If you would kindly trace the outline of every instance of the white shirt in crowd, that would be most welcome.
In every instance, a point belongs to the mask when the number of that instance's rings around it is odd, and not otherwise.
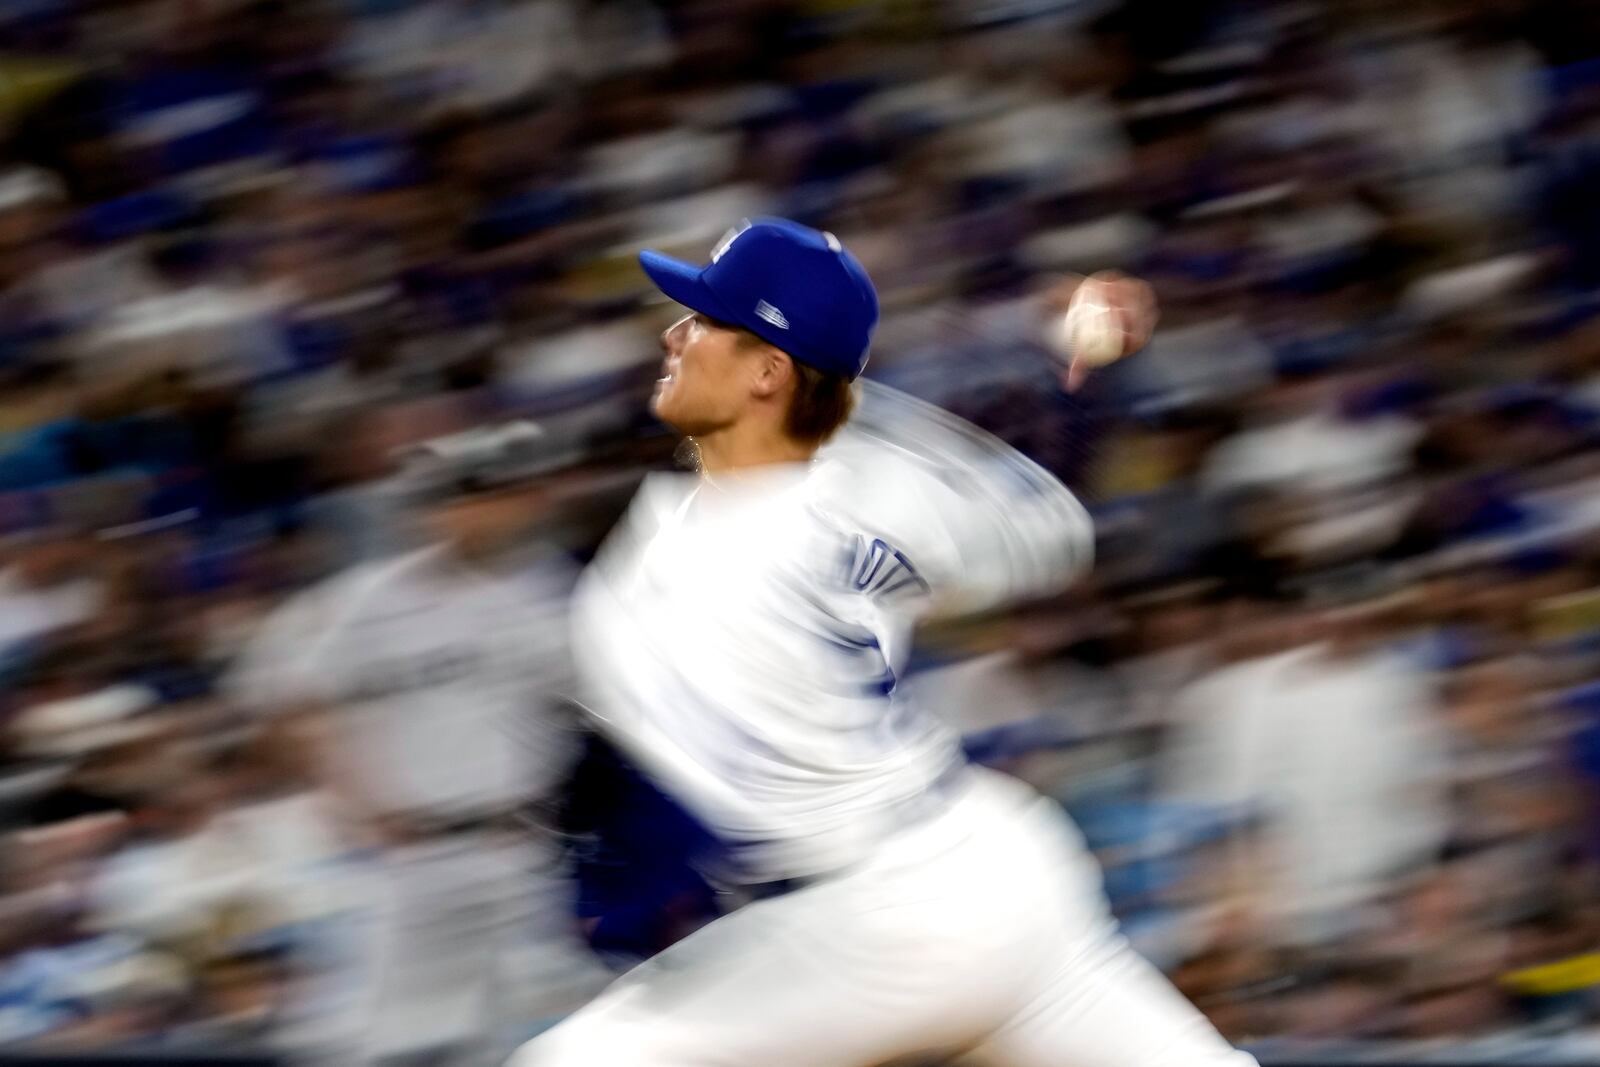
[[[88,620],[98,611],[105,597],[100,581],[89,578],[77,579],[54,585],[38,586],[30,584],[13,568],[0,570],[0,651],[14,645]]]
[[[552,790],[570,763],[574,741],[554,709],[570,686],[565,613],[572,568],[548,556],[529,570],[495,575],[460,564],[442,549],[431,548],[353,569],[287,604],[265,623],[238,669],[237,686],[249,705],[284,708],[309,700],[334,708],[335,744],[355,766],[364,794],[384,811],[465,816],[500,810]]]
[[[255,927],[262,930],[326,915],[351,902],[341,897],[344,883],[329,874],[331,866],[343,850],[315,796],[300,794],[226,811],[185,835],[131,845],[118,851],[108,861],[93,885],[94,924],[100,929],[136,933],[155,942],[210,933],[225,907],[247,907]]]
[[[1246,429],[1218,445],[1209,458],[1202,476],[1205,486],[1215,491],[1249,488],[1291,488],[1310,495],[1341,492],[1368,486],[1405,473],[1410,469],[1412,450],[1422,431],[1413,421],[1396,415],[1358,421],[1343,418],[1333,411],[1313,410],[1283,420]]]
[[[1267,863],[1261,896],[1288,938],[1314,940],[1336,934],[1352,909],[1368,901],[1398,874],[1432,859],[1448,832],[1444,792],[1445,749],[1435,721],[1436,701],[1424,674],[1401,657],[1380,651],[1337,657],[1320,645],[1285,653],[1227,665],[1194,682],[1181,697],[1177,732],[1168,751],[1168,790],[1176,799],[1259,813],[1264,819]]]

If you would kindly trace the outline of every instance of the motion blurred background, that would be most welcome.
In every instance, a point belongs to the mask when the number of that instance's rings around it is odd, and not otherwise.
[[[1081,820],[1130,936],[1233,1038],[1270,1054],[1568,1060],[1600,1058],[1600,538],[1600,5],[1577,0],[1194,0],[4,0],[0,19],[0,1049],[316,1049],[371,978],[359,953],[330,951],[364,920],[363,872],[383,860],[319,808],[317,783],[268,745],[227,681],[260,618],[298,588],[415,542],[393,492],[396,449],[489,420],[529,416],[579,456],[560,528],[576,559],[591,549],[643,470],[672,463],[673,442],[645,412],[668,310],[653,302],[632,255],[647,245],[698,259],[741,216],[783,214],[836,231],[873,272],[887,309],[868,375],[947,406],[1016,445],[1066,479],[1096,512],[1101,547],[1095,576],[1070,596],[929,634],[915,684],[966,732],[973,757],[1033,780]],[[1064,395],[1023,300],[1051,272],[1107,267],[1139,272],[1157,288],[1165,317],[1150,350]]]

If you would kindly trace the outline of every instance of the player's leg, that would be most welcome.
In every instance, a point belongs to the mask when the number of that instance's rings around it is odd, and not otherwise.
[[[587,1067],[599,1063],[646,1067],[856,1067],[917,1062],[926,1055],[969,1048],[1011,1016],[1042,969],[1023,958],[1044,959],[1026,915],[1041,893],[1025,883],[1048,866],[1039,858],[1017,868],[1019,836],[990,832],[1016,814],[1016,806],[996,800],[993,786],[980,782],[940,817],[887,841],[869,861],[850,873],[752,906],[712,923],[630,973],[586,1009],[528,1045],[512,1061],[513,1067]]]
[[[1069,961],[1026,1007],[973,1052],[972,1063],[989,1067],[1253,1067],[1254,1059],[1230,1046],[1197,1009],[1181,996],[1160,972],[1141,957],[1118,935],[1109,934]]]
[[[1053,869],[1037,881],[1048,893],[1035,912],[1037,938],[1053,954],[1011,1016],[960,1062],[989,1067],[1254,1067],[1253,1058],[1232,1048],[1203,1015],[1179,993],[1159,970],[1136,953],[1117,929],[1104,899],[1100,874],[1075,827],[1056,810],[1033,825],[1036,848]]]
[[[948,991],[953,982],[931,978],[927,960],[906,957],[918,947],[888,932],[825,884],[758,903],[709,924],[621,978],[597,1000],[515,1053],[507,1067],[588,1067],[598,1064],[639,1067],[868,1067],[901,1057],[907,1049],[934,1049],[961,1043],[953,1035],[969,1036],[978,1027],[960,1020],[961,1010]]]

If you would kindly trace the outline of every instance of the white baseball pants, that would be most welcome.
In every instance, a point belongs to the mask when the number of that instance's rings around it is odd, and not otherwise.
[[[1009,1067],[1254,1067],[1250,1057],[1231,1048],[1203,1017],[1117,934],[1104,901],[1098,872],[1077,831],[1056,806],[1014,780],[979,771],[973,785],[939,818],[891,839],[866,865],[797,891],[753,904],[710,925],[626,975],[594,1002],[513,1054],[510,1067],[864,1067],[937,1056]]]

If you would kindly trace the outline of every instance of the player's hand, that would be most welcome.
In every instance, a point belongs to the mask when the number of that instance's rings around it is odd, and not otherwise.
[[[1080,288],[1085,282],[1094,282],[1099,290],[1097,300],[1116,316],[1122,339],[1121,349],[1109,359],[1088,360],[1078,353],[1060,353],[1068,362],[1062,381],[1068,391],[1076,391],[1095,367],[1134,354],[1147,344],[1159,319],[1157,302],[1152,287],[1143,280],[1115,270],[1106,270],[1089,276],[1073,275],[1064,277],[1044,291],[1042,298],[1047,322],[1055,323],[1065,316]]]

